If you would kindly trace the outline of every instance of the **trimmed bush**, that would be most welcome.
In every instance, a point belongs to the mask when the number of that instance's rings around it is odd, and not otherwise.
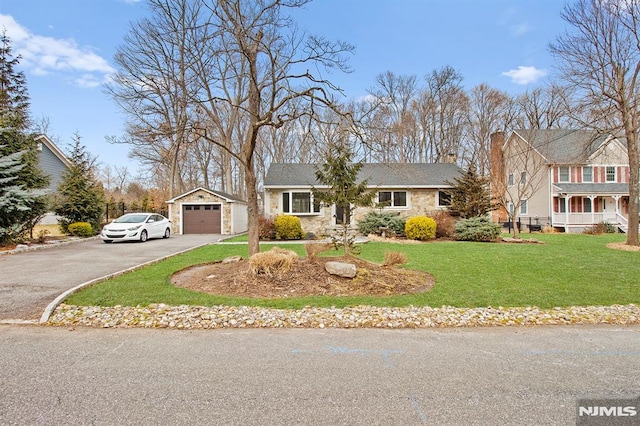
[[[374,234],[381,235],[380,227],[385,227],[389,229],[390,233],[397,235],[402,235],[404,232],[405,224],[405,220],[399,217],[398,213],[370,211],[372,212],[367,213],[362,220],[358,221],[358,231],[364,235]]]
[[[274,222],[271,218],[260,216],[259,221],[259,238],[262,240],[272,240],[276,238],[276,231]]]
[[[93,229],[91,224],[87,222],[74,222],[68,226],[68,231],[70,235],[81,237],[89,237],[93,235]]]
[[[276,237],[277,239],[286,240],[290,240],[301,239],[304,234],[302,230],[300,218],[296,217],[297,216],[281,215],[276,217],[274,222]]]
[[[434,212],[430,215],[436,222],[436,238],[449,238],[454,236],[455,232],[455,226],[456,220],[450,213],[446,211],[439,210]]]
[[[434,238],[436,234],[436,223],[434,219],[426,216],[417,216],[407,219],[405,226],[405,234],[407,238],[422,241]]]
[[[462,219],[457,222],[455,226],[456,238],[463,241],[477,241],[484,242],[495,241],[500,236],[501,230],[500,224],[492,222],[491,220],[486,217],[474,217],[476,218]]]

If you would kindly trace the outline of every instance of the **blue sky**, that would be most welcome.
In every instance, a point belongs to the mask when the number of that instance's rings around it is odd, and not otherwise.
[[[560,0],[316,0],[293,14],[300,27],[311,33],[346,41],[356,46],[355,55],[351,57],[352,74],[331,74],[330,79],[345,90],[346,100],[362,98],[374,84],[376,75],[388,71],[401,75],[415,75],[420,78],[434,70],[450,65],[464,76],[463,84],[470,89],[481,82],[516,95],[539,85],[553,73],[553,60],[546,47],[567,28],[560,15],[564,2]],[[39,122],[44,116],[49,120],[51,137],[65,150],[72,141],[72,136],[77,132],[90,153],[97,156],[103,165],[136,167],[135,162],[128,159],[128,146],[107,144],[105,137],[124,133],[124,117],[115,104],[104,92],[102,85],[113,71],[113,56],[132,23],[148,14],[146,3],[140,0],[0,0],[0,29],[6,28],[15,54],[21,54],[21,69],[26,74],[33,118]]]

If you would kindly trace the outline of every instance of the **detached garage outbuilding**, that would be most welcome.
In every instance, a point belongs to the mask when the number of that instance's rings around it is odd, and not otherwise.
[[[171,221],[174,234],[234,234],[246,232],[248,228],[247,205],[246,201],[220,191],[212,190],[200,187],[167,201],[168,207],[168,216]]]

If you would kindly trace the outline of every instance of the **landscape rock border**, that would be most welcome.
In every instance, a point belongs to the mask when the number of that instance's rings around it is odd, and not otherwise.
[[[16,254],[24,252],[28,252],[56,247],[64,246],[74,244],[95,240],[101,238],[98,236],[97,236],[83,238],[81,237],[71,237],[63,239],[57,240],[49,240],[44,243],[18,244],[14,249],[8,250],[0,250],[0,256],[5,255],[9,255]]]
[[[583,325],[592,324],[610,324],[623,325],[640,324],[640,307],[634,304],[624,305],[573,307],[545,309],[534,307],[461,308],[446,306],[438,308],[409,306],[400,308],[361,306],[342,308],[328,308],[306,307],[302,309],[277,309],[241,306],[237,307],[229,306],[200,307],[187,305],[173,306],[158,304],[142,307],[99,307],[91,306],[85,307],[62,304],[53,313],[46,325],[57,326],[79,326],[109,328],[134,328],[206,329],[237,328],[386,328],[392,329],[497,326]]]

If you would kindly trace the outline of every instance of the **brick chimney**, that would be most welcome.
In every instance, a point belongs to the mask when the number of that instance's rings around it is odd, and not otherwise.
[[[446,155],[444,162],[447,163],[453,164],[457,163],[457,155],[454,153],[451,152]]]

